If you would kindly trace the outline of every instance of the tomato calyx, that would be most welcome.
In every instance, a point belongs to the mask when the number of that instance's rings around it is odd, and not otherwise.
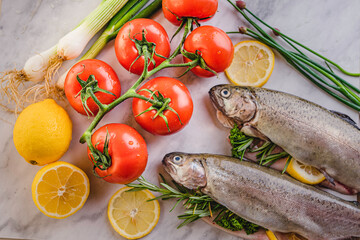
[[[197,66],[212,73],[217,76],[218,76],[218,73],[212,69],[208,67],[206,63],[201,54],[201,52],[200,50],[196,50],[195,53],[189,52],[184,49],[182,49],[181,52],[183,56],[193,61],[197,60],[197,65],[192,66],[187,68],[187,69],[180,77],[184,75],[188,72],[193,68]]]
[[[158,57],[166,59],[167,58],[155,52],[156,45],[155,43],[147,41],[146,36],[146,31],[147,30],[143,29],[141,35],[142,33],[142,39],[140,40],[134,37],[140,33],[135,34],[133,38],[130,37],[130,33],[129,32],[129,37],[135,44],[135,46],[138,52],[138,56],[137,57],[130,66],[129,70],[130,68],[131,70],[132,65],[142,56],[148,60],[148,64],[153,63],[154,67],[156,66],[156,61],[155,63],[154,55],[156,55]]]
[[[112,164],[112,160],[109,154],[109,133],[107,129],[105,130],[107,131],[104,143],[103,152],[97,149],[98,142],[95,146],[95,148],[92,144],[88,145],[91,152],[90,159],[92,161],[93,165],[93,172],[96,177],[103,178],[109,176],[109,175],[103,176],[105,177],[100,177],[95,170],[97,168],[103,171],[108,169],[111,165]]]
[[[90,109],[87,104],[87,99],[92,98],[97,105],[98,105],[100,109],[104,109],[104,105],[99,101],[95,95],[96,92],[101,92],[105,93],[110,94],[116,97],[117,96],[113,93],[109,91],[103,89],[98,86],[98,81],[96,80],[94,75],[90,75],[86,81],[84,81],[78,76],[82,73],[78,73],[80,74],[77,74],[77,80],[79,84],[80,84],[82,88],[74,97],[75,98],[79,96],[80,94],[82,104],[85,111],[88,117],[91,115],[92,116],[94,115],[92,111]]]
[[[168,130],[168,132],[171,132],[168,122],[168,120],[166,116],[165,116],[163,112],[167,110],[171,111],[176,114],[178,118],[181,125],[183,125],[183,124],[179,115],[173,108],[169,106],[171,99],[169,98],[165,98],[158,90],[154,91],[153,91],[149,89],[142,89],[138,92],[145,91],[151,94],[148,100],[151,104],[152,102],[152,106],[135,116],[136,117],[137,117],[145,113],[150,111],[155,110],[156,112],[152,118],[153,119],[157,119],[155,118],[160,117],[164,120]],[[158,95],[155,94],[157,93]]]
[[[192,25],[194,24],[198,27],[200,27],[200,25],[199,21],[203,21],[211,18],[215,15],[214,14],[207,17],[202,18],[190,16],[183,16],[181,17],[176,14],[177,13],[172,12],[169,8],[165,6],[165,9],[175,16],[178,21],[181,22],[179,29],[181,29],[187,22],[191,21]],[[192,32],[193,28],[191,25],[191,30]]]

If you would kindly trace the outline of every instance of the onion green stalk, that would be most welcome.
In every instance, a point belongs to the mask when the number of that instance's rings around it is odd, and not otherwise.
[[[45,51],[29,58],[26,62],[22,70],[13,70],[2,72],[0,75],[1,99],[7,98],[7,105],[14,101],[17,109],[23,107],[24,103],[29,95],[34,95],[34,99],[36,99],[36,94],[43,93],[48,97],[50,95],[52,86],[51,82],[54,75],[60,67],[63,61],[75,58],[79,56],[89,41],[124,5],[129,0],[103,0],[100,5],[85,18],[78,25],[75,29],[61,38],[57,44]],[[34,84],[41,82],[45,80],[45,85],[34,85],[20,89],[24,82],[31,82]],[[11,111],[11,109],[6,107],[7,110]]]
[[[148,17],[157,10],[161,7],[162,0],[155,0],[148,6],[140,12],[137,12],[150,0],[129,0],[129,2],[113,17],[109,23],[106,28],[96,41],[85,54],[81,57],[79,61],[87,59],[91,59],[95,58],[106,45],[109,42],[115,38],[118,32],[123,25],[130,20],[138,18],[144,18]],[[68,69],[65,73],[60,76],[56,84],[57,88],[63,89],[66,76],[69,70]]]
[[[57,51],[57,55],[65,60],[73,59],[79,56],[84,49],[87,44],[94,35],[109,22],[112,17],[123,7],[128,0],[106,0],[95,9],[79,26],[59,40],[58,45]]]
[[[271,47],[279,52],[284,57],[286,61],[312,82],[317,86],[339,101],[356,110],[356,111],[360,111],[360,96],[359,98],[360,89],[348,82],[338,75],[333,72],[329,65],[332,65],[344,74],[355,77],[360,76],[360,73],[352,73],[347,71],[343,68],[341,66],[293,39],[282,33],[277,29],[272,27],[259,18],[248,9],[247,9],[244,1],[236,1],[236,5],[229,0],[226,0],[231,4],[239,11],[242,15],[258,32],[248,28],[242,27],[236,32],[228,32],[231,33],[241,33],[249,36]],[[247,15],[247,13],[274,32],[275,36],[279,36],[291,47],[295,50],[295,52],[288,50],[279,43],[267,33]],[[313,60],[303,52],[300,48],[304,49],[325,61],[326,67]]]
[[[161,5],[162,0],[157,0],[153,1],[150,5],[140,12],[136,13],[150,0],[130,0],[124,7],[124,8],[115,15],[99,38],[91,47],[81,58],[80,60],[89,59],[95,58],[108,42],[116,38],[118,32],[123,25],[130,20],[138,18],[147,18],[158,9]]]

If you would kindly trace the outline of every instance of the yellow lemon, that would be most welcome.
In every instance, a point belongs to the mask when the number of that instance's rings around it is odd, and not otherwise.
[[[160,214],[160,207],[157,200],[149,201],[148,200],[156,197],[149,191],[147,190],[132,192],[125,192],[132,188],[124,187],[117,191],[110,200],[108,206],[108,218],[113,228],[122,236],[128,239],[138,239],[150,233],[158,222]]]
[[[32,104],[25,108],[18,117],[13,132],[13,140],[16,148],[20,155],[28,162],[34,165],[44,165],[59,160],[67,150],[71,141],[72,135],[72,123],[66,111],[52,99],[45,99],[47,100]]]
[[[73,214],[82,208],[88,197],[90,188],[88,177],[81,169],[69,163],[59,161],[59,162],[49,164],[38,171],[32,183],[32,195],[34,203],[42,213],[49,217],[60,219],[65,218]]]
[[[316,168],[312,166],[306,165],[294,159],[292,159],[289,164],[286,170],[288,174],[295,178],[296,179],[304,183],[311,184],[317,184],[325,180],[325,176]]]
[[[273,232],[269,230],[268,231],[267,229],[266,234],[269,239],[270,240],[277,240],[277,238]]]
[[[232,62],[230,66],[225,70],[226,75],[231,82],[237,85],[244,86],[262,87],[268,80],[273,70],[275,60],[273,51],[269,47],[258,41],[250,40],[248,41],[242,41],[235,45],[234,53],[234,57]]]

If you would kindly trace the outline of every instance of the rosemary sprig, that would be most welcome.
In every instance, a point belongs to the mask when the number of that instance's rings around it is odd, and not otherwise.
[[[220,226],[235,231],[244,230],[248,235],[257,232],[261,228],[257,225],[243,219],[220,204],[216,202],[209,196],[204,194],[198,190],[190,190],[178,184],[174,181],[172,181],[176,188],[176,189],[167,184],[163,176],[159,174],[162,179],[161,188],[147,181],[143,176],[138,179],[139,184],[131,183],[126,186],[133,188],[127,191],[139,191],[147,189],[153,192],[157,192],[161,194],[157,197],[148,201],[151,201],[157,199],[165,200],[172,199],[178,199],[170,212],[181,203],[185,209],[184,214],[178,216],[183,222],[177,227],[180,228],[187,224],[195,221],[203,217],[212,217],[216,215],[214,222]]]

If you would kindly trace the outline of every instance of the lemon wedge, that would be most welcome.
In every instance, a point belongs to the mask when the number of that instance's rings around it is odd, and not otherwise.
[[[306,165],[294,159],[292,159],[289,164],[286,171],[290,175],[296,179],[304,183],[312,185],[317,184],[325,180],[325,176],[316,168],[312,166]]]
[[[266,234],[269,239],[270,240],[278,240],[274,233],[272,231],[268,230],[267,229]]]
[[[89,193],[89,180],[86,174],[79,168],[69,163],[63,162],[57,162],[47,165],[38,171],[32,183],[32,195],[34,203],[42,213],[49,217],[60,219],[68,217],[82,208],[88,197]]]
[[[231,64],[225,71],[226,75],[230,81],[236,85],[245,86],[261,87],[267,82],[273,70],[275,60],[273,51],[269,47],[258,41],[248,40],[250,41],[242,41],[235,45],[234,50],[234,56],[233,60]]]
[[[147,201],[155,197],[150,191],[146,190],[131,192],[125,192],[131,188],[127,187],[123,187],[114,194],[110,200],[108,206],[108,217],[111,224],[115,231],[119,233],[122,236],[128,239],[138,239],[150,233],[157,224],[160,216],[160,208],[158,200]]]

